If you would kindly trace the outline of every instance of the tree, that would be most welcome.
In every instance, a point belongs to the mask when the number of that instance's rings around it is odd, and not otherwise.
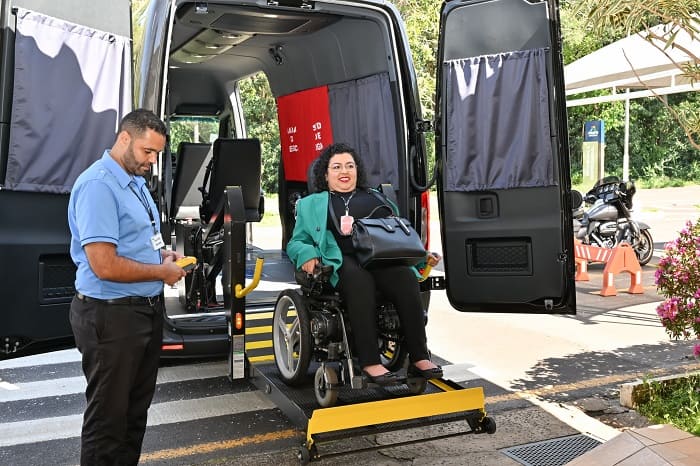
[[[582,0],[574,7],[574,11],[585,16],[589,21],[590,31],[594,34],[614,29],[623,31],[627,34],[638,34],[664,54],[670,49],[675,48],[684,52],[691,60],[687,63],[676,63],[680,71],[692,82],[700,82],[700,59],[693,51],[681,44],[678,39],[684,35],[694,40],[700,32],[700,24],[697,20],[697,15],[700,10],[700,0],[656,0],[652,2],[645,0]],[[658,99],[673,116],[683,129],[689,141],[695,149],[700,149],[698,138],[700,134],[700,113],[695,108],[687,107],[675,108],[668,105],[665,100],[657,95]],[[653,27],[662,24],[667,26],[660,29]]]

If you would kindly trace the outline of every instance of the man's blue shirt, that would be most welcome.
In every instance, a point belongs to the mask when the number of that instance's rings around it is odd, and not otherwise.
[[[68,221],[72,237],[70,251],[72,259],[78,268],[75,285],[77,291],[87,296],[102,299],[109,299],[127,296],[158,296],[163,290],[163,281],[124,283],[98,279],[90,267],[84,249],[85,245],[95,242],[107,242],[117,245],[117,255],[143,263],[152,264],[161,264],[160,250],[154,250],[150,241],[154,231],[146,206],[150,207],[155,223],[156,231],[160,231],[160,225],[158,211],[146,186],[144,177],[130,175],[105,151],[102,157],[94,163],[78,177],[71,192],[68,210]]]

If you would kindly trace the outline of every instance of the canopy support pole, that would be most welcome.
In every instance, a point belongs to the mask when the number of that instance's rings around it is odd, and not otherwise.
[[[625,107],[625,115],[624,138],[623,167],[622,179],[625,181],[629,180],[629,144],[630,110],[630,98],[629,96],[630,90],[628,87],[626,90]]]

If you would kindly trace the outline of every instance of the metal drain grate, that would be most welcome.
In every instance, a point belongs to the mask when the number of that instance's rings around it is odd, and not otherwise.
[[[590,450],[594,448],[602,442],[582,434],[575,435],[506,448],[501,450],[505,455],[526,466],[562,466]]]

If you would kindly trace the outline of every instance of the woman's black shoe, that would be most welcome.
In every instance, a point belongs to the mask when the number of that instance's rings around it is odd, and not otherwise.
[[[443,377],[443,369],[439,366],[432,368],[423,370],[419,368],[412,364],[409,367],[407,371],[408,376],[414,376],[421,377],[427,379],[435,379]]]
[[[398,384],[399,382],[399,378],[397,374],[390,371],[380,375],[374,376],[370,375],[370,374],[363,370],[363,374],[369,379],[369,381],[378,385],[383,386]]]

